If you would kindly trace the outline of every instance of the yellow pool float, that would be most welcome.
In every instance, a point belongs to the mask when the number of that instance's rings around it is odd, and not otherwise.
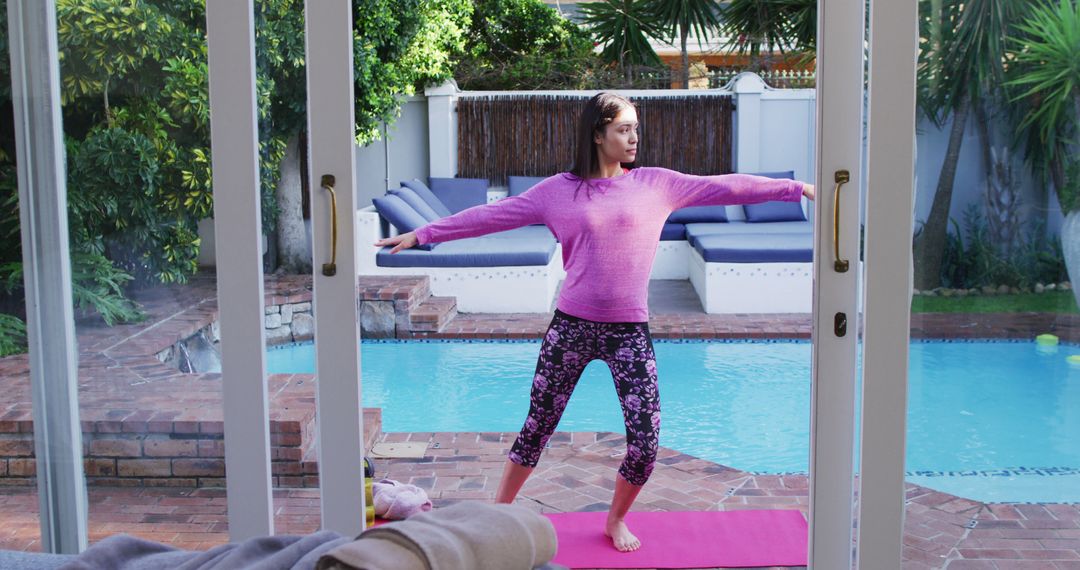
[[[1052,334],[1040,334],[1035,339],[1037,344],[1046,346],[1055,345],[1059,344],[1059,338]]]

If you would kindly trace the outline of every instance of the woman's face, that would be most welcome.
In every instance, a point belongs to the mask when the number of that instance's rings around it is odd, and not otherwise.
[[[636,160],[638,137],[638,121],[636,110],[632,107],[624,107],[612,122],[608,124],[602,132],[594,135],[594,141],[597,145],[600,162],[608,164],[616,162],[623,163],[631,163]]]

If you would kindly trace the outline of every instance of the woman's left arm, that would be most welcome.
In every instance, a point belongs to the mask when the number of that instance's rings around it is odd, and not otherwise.
[[[812,200],[814,196],[814,186],[793,179],[775,179],[762,176],[743,174],[729,174],[709,176],[690,175],[664,169],[656,169],[657,184],[668,192],[673,210],[693,206],[753,204],[770,201],[786,201],[797,202],[804,196]]]

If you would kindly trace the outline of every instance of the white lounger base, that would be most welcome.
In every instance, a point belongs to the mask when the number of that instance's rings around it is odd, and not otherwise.
[[[658,246],[652,270],[650,276],[650,280],[686,280],[689,276],[689,259],[691,248],[687,240],[672,240],[670,241],[661,241]]]
[[[705,312],[711,314],[756,313],[810,313],[812,309],[813,264],[808,262],[732,263],[706,262],[695,248],[689,252],[689,278],[700,299]]]

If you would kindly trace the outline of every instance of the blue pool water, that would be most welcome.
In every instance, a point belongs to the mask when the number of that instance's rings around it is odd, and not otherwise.
[[[1080,502],[1080,368],[1067,364],[1066,356],[1080,353],[1080,347],[1062,346],[1049,355],[1038,351],[1033,343],[985,342],[914,342],[911,347],[907,467],[909,481],[976,500]],[[661,445],[738,469],[762,473],[808,472],[811,344],[804,342],[658,342],[656,346],[663,412]],[[362,343],[363,405],[383,408],[383,431],[518,431],[528,409],[528,395],[539,344],[535,342],[390,342]],[[589,364],[558,428],[567,431],[622,431],[621,414],[607,365],[599,361]],[[314,346],[309,343],[268,350],[268,369],[272,372],[313,372]]]

